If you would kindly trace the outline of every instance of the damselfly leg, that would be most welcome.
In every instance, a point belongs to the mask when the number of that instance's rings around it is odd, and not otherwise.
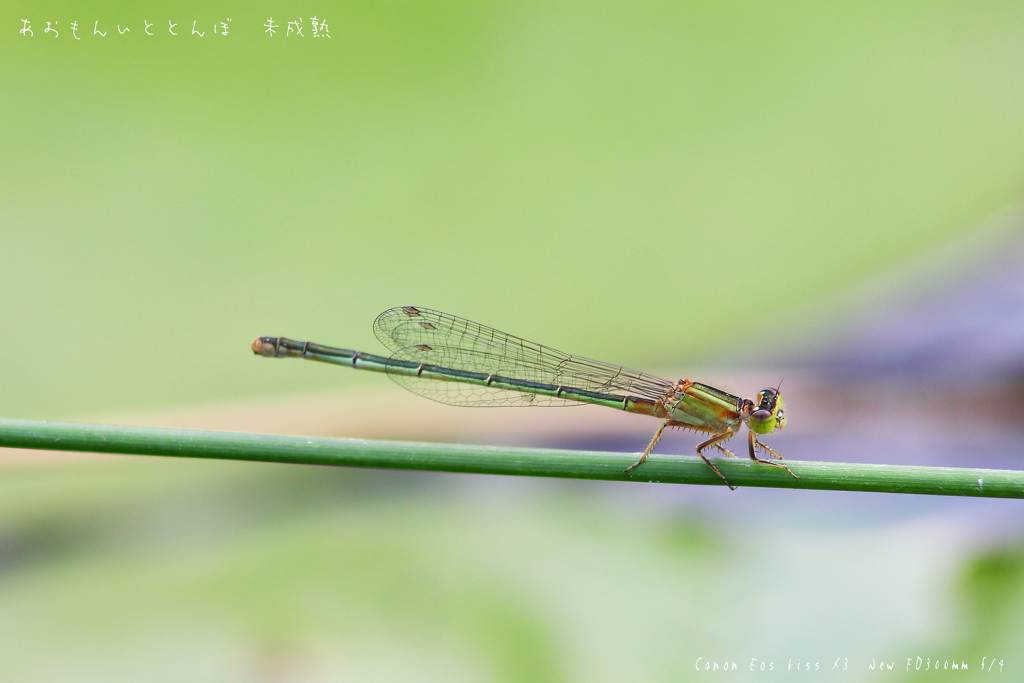
[[[704,461],[723,481],[731,490],[737,489],[730,484],[726,478],[710,460],[701,452],[708,447],[715,447],[731,457],[737,457],[720,445],[720,443],[729,439],[736,434],[731,428],[726,431],[716,435],[704,442],[698,445],[696,449],[698,454]]]
[[[622,473],[627,473],[644,462],[657,443],[660,439],[665,428],[671,424],[672,420],[667,420],[660,425],[654,436],[642,454],[638,461],[626,468]]]
[[[777,467],[784,469],[791,474],[794,478],[799,478],[790,469],[789,467],[782,463],[756,457],[756,448],[760,447],[777,458],[779,461],[783,460],[782,456],[773,449],[758,440],[755,432],[748,432],[748,447],[750,459],[756,462]]]
[[[721,445],[721,443],[733,437],[735,433],[731,428],[722,433],[716,434],[696,447],[697,453],[704,461],[723,481],[732,490],[736,490],[715,465],[703,454],[703,450],[713,447],[730,457],[735,458],[736,456]],[[668,420],[662,423],[649,444],[637,462],[626,468],[623,473],[627,473],[644,462],[660,439],[666,427],[693,427],[685,423],[673,420]]]

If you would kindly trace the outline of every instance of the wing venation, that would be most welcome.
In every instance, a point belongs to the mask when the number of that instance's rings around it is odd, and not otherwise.
[[[565,353],[468,320],[422,307],[404,306],[386,310],[374,322],[374,334],[393,354],[393,358],[447,368],[549,384],[620,396],[632,396],[656,400],[672,389],[673,383],[635,370]],[[451,405],[480,406],[579,405],[579,401],[457,381],[450,381],[398,373],[388,373],[395,382],[412,392]]]

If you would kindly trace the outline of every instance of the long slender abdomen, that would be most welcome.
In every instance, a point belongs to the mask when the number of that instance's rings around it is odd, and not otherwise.
[[[597,392],[566,385],[558,385],[428,364],[420,364],[406,360],[384,357],[357,351],[332,347],[284,338],[261,336],[252,341],[252,349],[255,354],[267,357],[296,357],[360,369],[414,377],[418,379],[461,383],[545,396],[615,408],[629,412],[664,418],[669,415],[661,403],[639,397]]]

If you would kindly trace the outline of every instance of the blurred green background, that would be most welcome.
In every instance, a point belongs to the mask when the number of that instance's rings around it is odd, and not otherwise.
[[[247,347],[255,334],[280,334],[379,353],[369,325],[378,312],[395,305],[421,303],[581,354],[643,368],[679,367],[741,356],[751,347],[794,345],[810,311],[974,228],[995,211],[1020,199],[1024,169],[1024,7],[1018,3],[496,3],[462,2],[254,3],[6,3],[0,11],[0,300],[6,352],[0,356],[0,415],[11,418],[76,419],[338,389],[354,393],[382,381],[305,364],[257,361]],[[815,495],[761,492],[749,500],[823,518],[807,527],[731,514],[705,492],[660,488],[650,501],[634,488],[210,463],[141,462],[125,459],[8,464],[0,470],[0,661],[5,680],[683,680],[695,675],[693,660],[803,659],[857,661],[849,680],[866,678],[871,656],[1005,657],[1024,632],[1020,617],[991,606],[1024,601],[1024,567],[1012,532],[992,550],[950,540],[940,558],[915,545],[919,528],[941,530],[958,516],[869,496],[841,499],[853,518],[873,509],[872,523],[852,530]],[[231,17],[229,35],[190,35],[193,20],[201,30]],[[310,16],[328,21],[330,38],[312,38]],[[864,565],[863,547],[878,547],[887,563]],[[305,37],[283,34],[285,23],[302,18]],[[272,37],[262,27],[270,16],[282,29]]]

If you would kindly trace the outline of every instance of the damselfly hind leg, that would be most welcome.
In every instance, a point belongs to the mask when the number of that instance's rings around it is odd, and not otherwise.
[[[623,473],[627,473],[631,470],[644,462],[656,444],[660,439],[665,427],[670,424],[671,420],[666,420],[659,428],[638,461],[626,468]]]
[[[702,451],[709,447],[714,447],[732,457],[736,457],[719,444],[727,440],[736,434],[730,427],[724,432],[716,435],[698,445],[696,448],[697,453],[704,461],[723,481],[731,490],[736,490],[736,487],[732,486],[718,468],[705,457]]]
[[[731,490],[735,490],[718,468],[705,457],[701,451],[712,446],[730,457],[737,457],[720,444],[736,434],[731,428],[726,431],[716,435],[697,446],[697,453],[704,461],[723,481]],[[662,423],[649,444],[637,462],[625,469],[623,473],[627,473],[645,461],[661,437],[664,430],[667,426],[689,426],[673,420],[668,420]]]
[[[782,468],[791,474],[795,478],[799,478],[796,474],[791,471],[789,467],[782,463],[763,459],[756,457],[756,447],[760,447],[780,460],[784,459],[777,452],[763,443],[757,440],[755,432],[751,431],[748,435],[748,441],[749,455],[750,459],[756,462]]]

